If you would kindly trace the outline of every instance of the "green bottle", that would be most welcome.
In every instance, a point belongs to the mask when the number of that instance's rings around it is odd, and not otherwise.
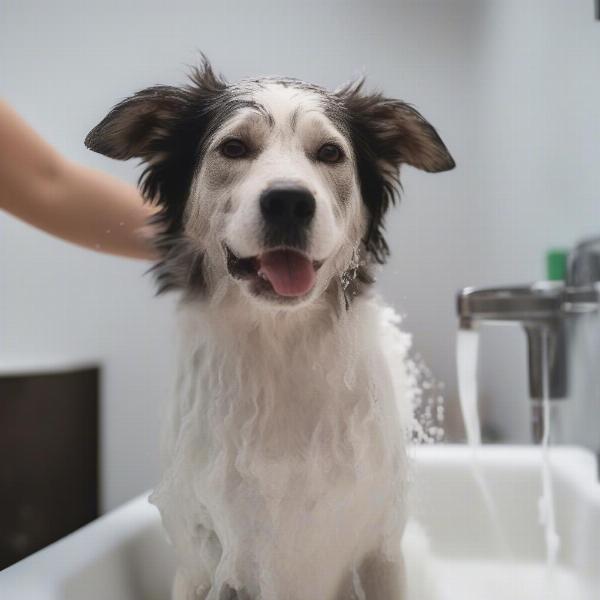
[[[554,248],[546,252],[546,276],[547,280],[556,281],[563,281],[566,279],[567,269],[567,264],[569,251],[563,248]]]

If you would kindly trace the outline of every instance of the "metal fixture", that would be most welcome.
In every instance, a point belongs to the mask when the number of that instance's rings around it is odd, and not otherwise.
[[[547,373],[547,394],[552,401],[567,400],[560,414],[564,423],[557,424],[562,443],[582,444],[600,454],[600,238],[580,242],[569,255],[566,282],[540,282],[532,285],[498,288],[466,288],[458,293],[457,310],[462,329],[476,328],[479,324],[510,323],[520,324],[525,330],[528,348],[529,393],[532,400],[532,434],[535,442],[540,442],[543,430],[543,414],[541,401],[544,396],[544,373]]]

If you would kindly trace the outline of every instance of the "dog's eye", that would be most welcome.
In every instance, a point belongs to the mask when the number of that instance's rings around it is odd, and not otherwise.
[[[236,159],[244,157],[248,152],[246,145],[239,139],[231,139],[226,141],[222,144],[220,149],[222,154],[228,158]]]
[[[323,145],[319,150],[317,154],[318,160],[328,163],[336,163],[340,161],[343,157],[343,152],[340,147],[334,144],[329,143]]]

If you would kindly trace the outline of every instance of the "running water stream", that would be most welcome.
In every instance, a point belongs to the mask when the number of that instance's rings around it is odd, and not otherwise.
[[[479,332],[474,329],[459,329],[457,336],[457,345],[456,350],[459,393],[462,414],[467,437],[467,441],[472,453],[472,465],[474,478],[484,503],[498,548],[502,557],[506,558],[510,557],[510,548],[504,530],[501,525],[496,504],[485,479],[479,460],[478,451],[481,445],[481,431],[478,407],[478,399],[477,374],[479,347]]]
[[[460,402],[468,443],[472,452],[473,473],[492,524],[498,544],[505,556],[510,556],[509,546],[499,520],[497,507],[483,474],[479,461],[478,452],[481,442],[481,430],[478,407],[477,374],[479,334],[476,330],[460,330],[457,336],[457,368]],[[543,383],[543,436],[541,448],[542,458],[542,494],[539,501],[539,513],[540,523],[544,527],[547,571],[545,598],[554,598],[556,593],[553,584],[556,562],[560,541],[556,528],[549,450],[551,422],[550,401],[549,397],[548,350],[547,336],[543,335],[542,341]]]
[[[478,379],[477,375],[479,348],[479,332],[474,329],[460,329],[457,335],[457,344],[456,349],[459,396],[468,444],[475,455],[481,443],[480,422],[478,410],[478,392],[477,387]]]
[[[560,539],[556,530],[555,511],[549,451],[551,428],[551,417],[549,391],[548,354],[548,345],[547,332],[542,332],[542,384],[543,434],[541,446],[542,452],[542,493],[538,504],[540,522],[545,532],[546,556],[549,584],[549,589],[552,589],[551,585],[556,563],[557,556],[560,544]]]

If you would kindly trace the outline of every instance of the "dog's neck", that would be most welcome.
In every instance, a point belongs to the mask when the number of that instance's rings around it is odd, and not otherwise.
[[[249,306],[244,313],[239,306],[234,312],[223,306],[183,306],[181,327],[185,343],[180,364],[181,391],[179,415],[194,407],[202,414],[203,440],[213,439],[216,447],[230,437],[233,448],[247,448],[241,454],[251,462],[256,452],[276,460],[318,452],[326,463],[355,469],[357,449],[353,441],[357,431],[370,430],[375,426],[378,400],[390,393],[382,367],[377,334],[379,313],[374,303],[360,297],[352,306],[336,315],[326,303],[312,305],[296,311],[254,311]],[[180,426],[174,421],[171,441],[167,443],[171,448]],[[379,434],[371,432],[366,436],[374,445]],[[385,452],[382,446],[377,452]]]
[[[313,304],[296,310],[276,310],[254,305],[247,300],[234,303],[206,304],[201,308],[192,304],[182,307],[181,314],[183,318],[181,330],[189,345],[199,348],[203,347],[213,355],[221,355],[227,360],[255,363],[257,358],[261,358],[261,363],[275,365],[295,358],[297,367],[304,368],[306,360],[311,362],[320,347],[334,348],[337,344],[348,344],[341,341],[351,331],[357,307],[342,308],[334,312],[328,299],[323,299]]]

